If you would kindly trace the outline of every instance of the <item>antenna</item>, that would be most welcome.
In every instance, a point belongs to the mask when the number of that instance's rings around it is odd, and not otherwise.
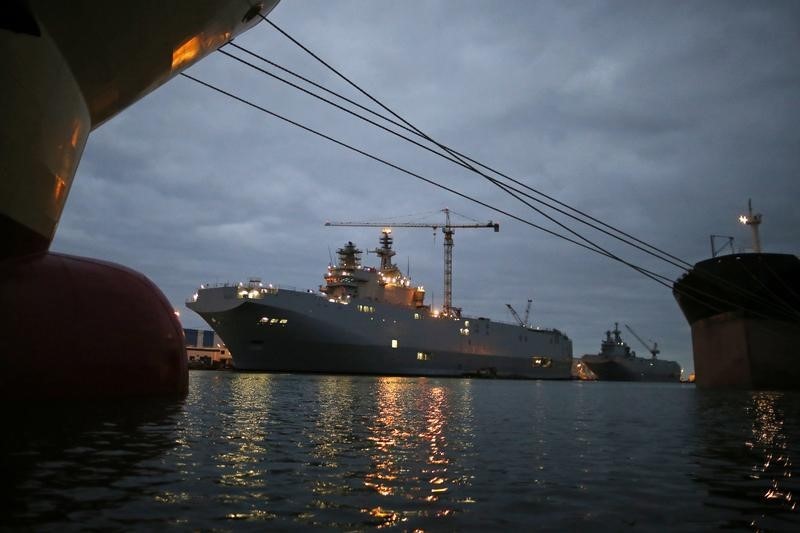
[[[762,214],[753,214],[751,199],[748,199],[748,215],[740,215],[738,219],[740,223],[751,226],[753,233],[754,246],[753,251],[756,253],[761,253],[761,245],[758,227],[762,220]]]
[[[528,299],[525,314],[524,322],[525,326],[529,326],[530,322],[529,321],[530,312],[532,301],[532,299]]]
[[[717,257],[725,248],[730,247],[731,253],[735,253],[734,244],[734,237],[730,236],[712,234],[710,237],[712,257]],[[717,247],[716,244],[716,239],[725,239],[725,242],[721,246]]]

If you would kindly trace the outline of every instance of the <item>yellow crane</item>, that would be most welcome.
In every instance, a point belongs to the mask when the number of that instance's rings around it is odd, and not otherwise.
[[[390,228],[395,227],[418,228],[432,228],[436,230],[441,227],[444,237],[444,302],[441,315],[449,317],[459,317],[460,309],[452,306],[452,251],[454,242],[453,237],[456,229],[479,228],[493,228],[495,232],[499,232],[499,224],[491,221],[485,223],[465,224],[455,224],[451,223],[450,215],[451,211],[446,208],[441,211],[445,214],[445,224],[427,223],[403,222],[326,222],[325,226],[375,227]]]

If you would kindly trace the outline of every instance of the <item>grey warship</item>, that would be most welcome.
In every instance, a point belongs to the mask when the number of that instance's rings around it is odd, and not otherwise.
[[[187,302],[187,307],[200,315],[220,336],[230,350],[235,368],[242,370],[287,372],[425,376],[473,376],[532,379],[571,379],[572,343],[568,336],[556,329],[542,329],[497,322],[486,318],[464,316],[459,308],[452,307],[438,312],[425,303],[425,289],[411,282],[391,260],[395,253],[390,229],[384,228],[380,238],[380,247],[374,250],[381,260],[379,269],[361,265],[361,251],[351,241],[339,249],[337,264],[329,266],[319,291],[290,290],[263,283],[258,279],[224,286],[202,286]]]
[[[673,361],[660,360],[654,355],[649,358],[638,357],[628,344],[623,341],[616,323],[613,331],[606,331],[606,337],[601,343],[601,353],[584,355],[581,359],[601,381],[669,381],[676,382],[680,380],[682,371],[680,365]]]

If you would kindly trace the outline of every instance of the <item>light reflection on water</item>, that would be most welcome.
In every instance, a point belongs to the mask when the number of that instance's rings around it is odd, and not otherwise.
[[[118,406],[47,406],[20,413],[3,443],[3,466],[9,498],[4,499],[3,526],[26,529],[129,529],[133,527],[195,529],[302,529],[306,528],[428,530],[533,528],[551,530],[589,529],[702,530],[721,528],[778,531],[800,530],[796,501],[800,398],[797,393],[703,391],[671,384],[591,383],[283,375],[192,371],[190,392],[185,401]]]

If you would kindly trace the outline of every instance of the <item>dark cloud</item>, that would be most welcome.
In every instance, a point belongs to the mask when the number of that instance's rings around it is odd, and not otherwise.
[[[763,241],[769,250],[797,253],[800,234],[794,201],[800,197],[800,33],[800,5],[792,2],[281,2],[270,18],[416,125],[451,146],[691,262],[707,257],[709,233],[735,235],[737,246],[749,246],[748,230],[734,223],[750,196],[764,216]],[[407,214],[434,213],[445,206],[478,220],[500,220],[502,231],[464,230],[456,234],[454,286],[456,303],[472,314],[511,321],[505,302],[523,310],[526,298],[533,297],[533,323],[563,329],[574,339],[575,355],[597,351],[602,333],[616,322],[631,324],[642,336],[658,340],[664,356],[692,368],[689,330],[668,290],[617,263],[559,240],[331,144],[179,77],[92,133],[53,246],[55,250],[110,259],[143,271],[162,288],[190,327],[203,325],[182,303],[201,282],[234,281],[254,276],[298,288],[317,287],[331,252],[348,239],[368,249],[378,242],[375,230],[322,227],[325,220],[378,220]],[[215,53],[189,70],[191,74],[550,229],[552,224],[477,177],[362,124]],[[441,303],[442,238],[426,230],[397,230],[398,262]],[[357,94],[263,23],[235,42],[355,98]],[[615,253],[674,279],[681,271],[581,226],[573,226]]]

